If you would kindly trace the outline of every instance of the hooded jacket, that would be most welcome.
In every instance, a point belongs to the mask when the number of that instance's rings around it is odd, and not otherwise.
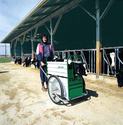
[[[53,55],[54,51],[53,48],[51,44],[46,42],[47,43],[42,43],[44,42],[40,43],[37,45],[36,53],[37,57],[37,58],[40,62],[41,61],[45,62],[45,60],[49,60],[49,61],[53,59],[53,57],[54,53]]]

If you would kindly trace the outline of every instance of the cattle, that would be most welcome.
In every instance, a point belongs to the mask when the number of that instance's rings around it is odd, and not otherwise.
[[[31,57],[29,55],[27,58],[26,56],[23,62],[23,66],[27,67],[31,66]]]
[[[40,67],[40,63],[36,57],[35,56],[32,60],[31,58],[31,65],[34,65],[35,68],[39,68]]]
[[[23,62],[23,66],[26,67],[31,67],[29,66],[34,65],[35,68],[39,68],[39,62],[35,56],[33,59],[29,56],[25,57],[25,58]]]
[[[17,64],[21,65],[22,63],[22,58],[20,57],[14,57],[14,63]]]

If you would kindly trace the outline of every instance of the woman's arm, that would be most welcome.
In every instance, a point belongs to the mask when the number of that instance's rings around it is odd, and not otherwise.
[[[43,57],[41,52],[40,51],[40,44],[37,45],[36,53],[38,61],[42,61]]]

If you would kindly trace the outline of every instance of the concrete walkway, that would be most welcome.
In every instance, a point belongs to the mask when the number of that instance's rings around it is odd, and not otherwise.
[[[40,82],[39,76],[39,72],[40,71],[29,68],[24,68],[21,66],[15,65],[11,63],[8,63],[4,64],[0,64],[0,125],[123,125],[123,88],[118,88],[115,84],[105,83],[100,80],[96,81],[86,80],[87,89],[88,89],[90,97],[88,100],[83,99],[72,102],[73,106],[60,106],[56,105],[51,102],[47,93],[48,92],[42,92]]]

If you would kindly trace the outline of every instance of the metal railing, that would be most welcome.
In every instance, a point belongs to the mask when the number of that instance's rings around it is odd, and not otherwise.
[[[120,47],[111,47],[101,48],[102,62],[101,68],[102,68],[101,74],[104,75],[112,76],[116,76],[116,74],[119,70],[123,68],[123,48],[122,46]],[[78,50],[69,50],[59,51],[55,51],[55,54],[61,58],[62,59],[64,59],[71,53],[75,54],[79,52],[86,67],[86,71],[87,69],[88,73],[92,73],[95,74],[96,72],[96,49],[80,49]],[[112,52],[114,54],[113,59],[111,56]]]
[[[121,69],[123,69],[123,48],[122,46],[120,47],[111,47],[101,48],[102,62],[101,68],[102,68],[101,74],[104,75],[112,76],[116,76],[116,73]],[[74,54],[78,54],[78,52],[81,57],[84,65],[88,73],[92,73],[95,74],[96,72],[96,49],[79,49],[77,50],[67,50],[59,51],[55,51],[55,55],[57,55],[60,59],[64,59],[68,57],[71,53]],[[111,55],[112,52],[114,54],[114,58],[113,61],[115,62],[112,62]],[[31,54],[30,53],[26,53],[26,54],[23,55],[25,56],[31,56]],[[111,64],[113,63],[114,65]]]
[[[90,73],[96,73],[96,49],[82,49],[80,50],[69,50],[59,51],[55,51],[55,56],[56,54],[59,58],[63,59],[66,59],[68,56],[69,55],[72,53],[75,54],[79,54],[81,56],[83,63],[85,66],[86,70]]]

